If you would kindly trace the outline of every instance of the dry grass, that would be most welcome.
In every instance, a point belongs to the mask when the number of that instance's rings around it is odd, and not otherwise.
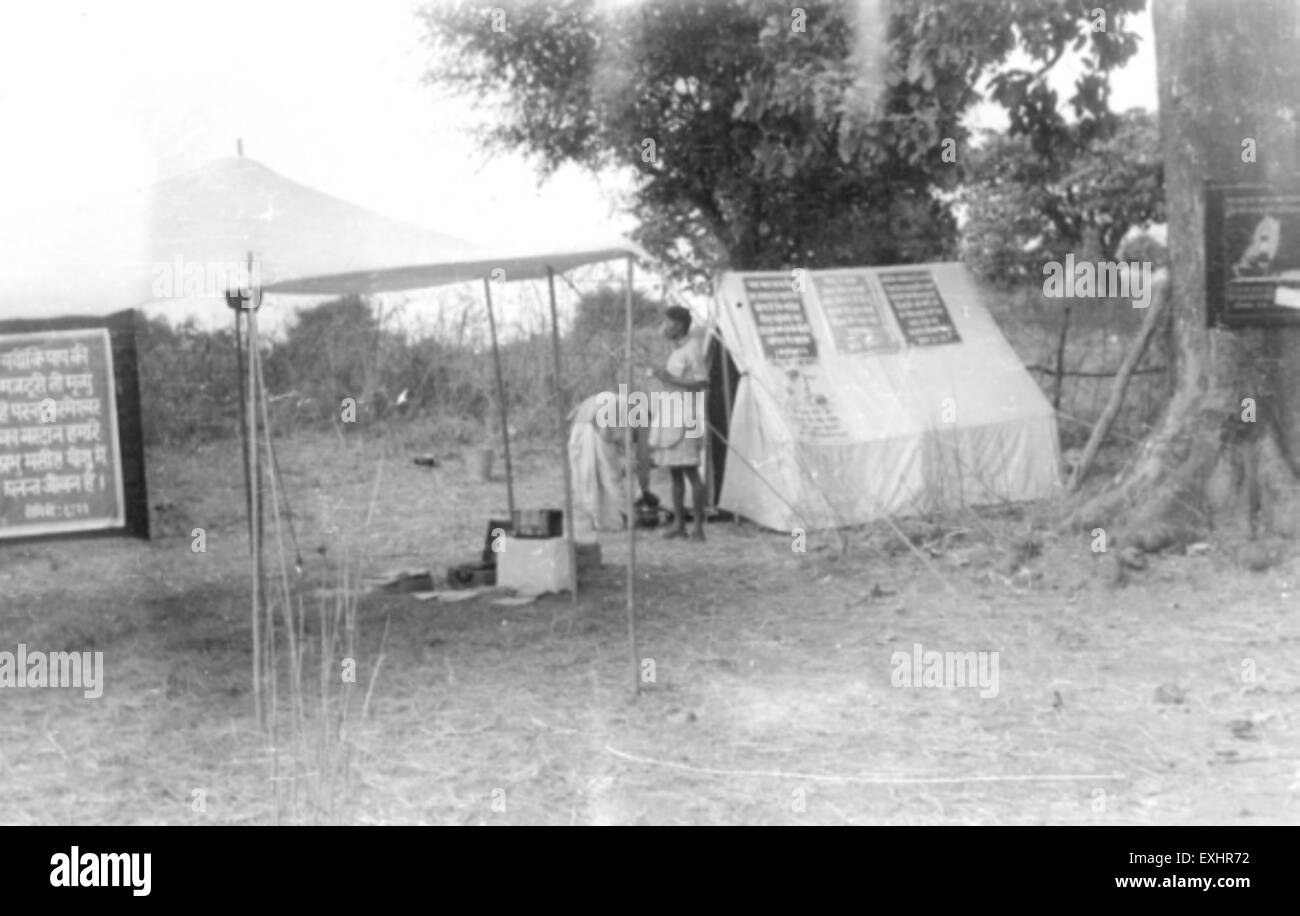
[[[1300,679],[1295,670],[1300,563],[1295,558],[1262,573],[1242,572],[1224,553],[1158,559],[1126,587],[1115,586],[1085,541],[1057,541],[1036,530],[1036,510],[992,512],[902,525],[923,547],[943,582],[882,526],[852,531],[844,558],[827,536],[794,555],[788,536],[717,522],[703,547],[648,536],[639,557],[640,654],[655,661],[655,682],[632,704],[620,572],[625,556],[621,536],[603,544],[609,576],[573,606],[566,596],[506,610],[479,599],[449,606],[388,594],[362,595],[356,608],[358,673],[347,727],[323,757],[285,737],[277,766],[252,718],[245,537],[237,443],[223,442],[195,451],[153,451],[149,457],[158,536],[153,543],[90,541],[0,547],[0,646],[105,651],[105,694],[93,702],[70,690],[6,690],[0,725],[0,821],[8,823],[273,823],[321,820],[349,823],[1293,823],[1300,819]],[[356,571],[420,565],[438,571],[478,554],[486,519],[504,503],[504,486],[477,482],[455,448],[431,471],[410,463],[415,452],[440,452],[433,431],[378,438],[319,436],[283,441],[281,456],[306,563],[299,591],[331,585],[347,552]],[[942,651],[999,651],[1000,693],[892,687],[891,654],[916,644]],[[554,505],[560,486],[557,444],[533,443],[518,455],[520,505]],[[1031,528],[1044,543],[1022,573],[1012,562]],[[304,626],[311,646],[323,627],[310,597]],[[189,532],[200,525],[208,531],[208,553],[190,552]],[[364,718],[359,715],[381,648],[383,659]],[[1256,682],[1242,682],[1243,661],[1254,661]],[[302,740],[320,719],[308,708]]]

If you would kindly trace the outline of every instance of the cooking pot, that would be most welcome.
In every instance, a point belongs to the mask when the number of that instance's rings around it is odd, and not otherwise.
[[[518,538],[549,538],[560,537],[563,533],[563,511],[558,509],[515,509],[512,514],[512,523],[513,535]]]

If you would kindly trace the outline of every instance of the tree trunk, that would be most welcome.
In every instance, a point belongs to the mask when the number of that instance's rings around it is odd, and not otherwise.
[[[1164,416],[1130,468],[1111,489],[1074,512],[1072,523],[1101,528],[1127,545],[1153,551],[1209,535],[1229,539],[1257,534],[1295,536],[1300,530],[1300,328],[1211,330],[1206,327],[1204,182],[1275,183],[1300,176],[1296,126],[1300,116],[1300,25],[1295,0],[1253,0],[1237,4],[1213,0],[1154,0],[1153,11],[1169,231],[1176,386]],[[1257,162],[1243,162],[1243,140],[1254,140]],[[1249,397],[1256,407],[1253,423],[1243,402]]]

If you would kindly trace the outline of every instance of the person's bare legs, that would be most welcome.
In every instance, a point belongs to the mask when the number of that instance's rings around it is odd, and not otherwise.
[[[674,516],[674,527],[664,535],[667,538],[685,537],[686,533],[684,498],[685,494],[686,468],[678,467],[670,467],[671,487]]]
[[[690,537],[696,540],[704,540],[705,502],[705,488],[697,467],[687,467],[682,469],[685,479],[689,480],[692,489],[693,511],[693,529]]]

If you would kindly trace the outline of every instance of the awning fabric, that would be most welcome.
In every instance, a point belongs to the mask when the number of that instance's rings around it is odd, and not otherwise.
[[[552,244],[521,250],[482,245],[379,214],[295,182],[249,158],[230,158],[168,179],[117,199],[90,203],[41,221],[53,231],[33,232],[17,220],[0,227],[0,316],[97,315],[182,296],[185,269],[207,270],[209,286],[214,265],[235,265],[253,255],[262,287],[267,292],[326,295],[365,294],[422,288],[495,276],[508,281],[536,278],[591,263],[645,253],[624,239],[593,245]]]

